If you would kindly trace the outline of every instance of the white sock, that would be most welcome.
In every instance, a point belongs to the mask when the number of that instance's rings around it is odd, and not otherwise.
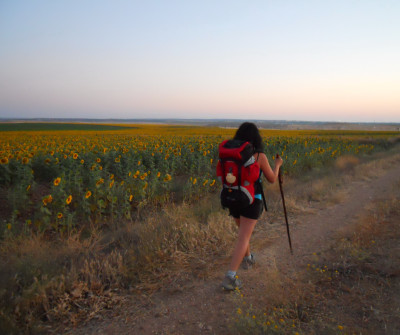
[[[236,271],[233,271],[229,270],[228,272],[227,270],[226,276],[232,279],[234,279],[236,276]]]

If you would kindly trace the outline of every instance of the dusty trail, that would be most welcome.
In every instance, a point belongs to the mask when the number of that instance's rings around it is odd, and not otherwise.
[[[93,320],[79,328],[71,330],[67,334],[230,334],[228,325],[235,309],[231,294],[222,292],[219,286],[227,264],[229,260],[220,260],[223,264],[216,265],[215,269],[206,280],[197,280],[185,284],[179,289],[170,289],[154,294],[150,297],[142,297],[132,296],[130,302],[110,313],[109,319],[101,320]],[[265,286],[262,280],[262,269],[273,266],[283,272],[295,271],[305,266],[310,260],[313,253],[318,253],[328,247],[332,239],[338,231],[354,224],[359,216],[364,213],[365,208],[372,202],[383,199],[387,196],[387,190],[391,190],[396,183],[400,182],[400,165],[398,161],[378,176],[353,182],[346,186],[347,196],[344,202],[328,207],[316,209],[314,213],[290,218],[292,240],[294,255],[290,255],[283,219],[279,223],[278,236],[267,246],[255,251],[257,255],[257,267],[248,271],[240,271],[239,275],[244,284],[243,293],[249,301],[262,295]],[[260,222],[264,227],[254,238],[263,238],[269,230],[277,228]]]

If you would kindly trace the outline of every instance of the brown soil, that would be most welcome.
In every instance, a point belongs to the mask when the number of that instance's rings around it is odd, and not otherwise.
[[[397,159],[397,163],[368,178],[359,178],[345,186],[346,200],[329,206],[325,203],[313,202],[309,204],[309,211],[289,216],[294,254],[290,254],[283,215],[272,225],[267,223],[267,214],[260,220],[252,237],[253,249],[257,257],[257,266],[249,271],[240,270],[239,275],[244,285],[242,292],[248,302],[256,304],[267,288],[267,284],[263,279],[263,270],[273,267],[288,275],[307,266],[312,260],[314,253],[318,254],[328,249],[341,230],[351,228],[371,203],[386,199],[388,190],[392,190],[394,185],[399,185],[400,177],[400,165]],[[229,263],[229,255],[223,259],[217,259],[214,268],[202,279],[195,279],[181,283],[173,282],[163,290],[149,295],[141,295],[133,294],[127,297],[122,306],[114,308],[105,316],[96,318],[77,328],[65,330],[69,334],[230,334],[229,325],[237,307],[234,303],[232,294],[223,292],[220,287],[222,277]]]

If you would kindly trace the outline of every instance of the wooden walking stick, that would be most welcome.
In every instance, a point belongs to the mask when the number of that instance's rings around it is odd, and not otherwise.
[[[283,206],[286,224],[288,238],[290,250],[290,251],[293,256],[293,252],[292,247],[290,234],[288,221],[286,208],[285,203],[284,195],[282,186],[283,180],[281,170],[281,168],[280,167],[278,177],[279,181],[280,191],[282,199]],[[278,153],[277,156],[278,157],[279,157]]]

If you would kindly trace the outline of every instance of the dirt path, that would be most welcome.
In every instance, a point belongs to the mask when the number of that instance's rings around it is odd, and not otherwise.
[[[228,327],[235,309],[231,293],[223,293],[220,288],[220,281],[230,259],[224,259],[205,280],[195,280],[180,287],[173,285],[162,292],[156,293],[149,297],[145,296],[140,297],[134,296],[121,308],[114,309],[105,320],[92,320],[87,324],[77,329],[70,330],[67,334],[227,334],[231,333]],[[330,246],[330,242],[338,231],[353,224],[371,202],[385,198],[387,191],[400,181],[400,164],[396,163],[378,175],[368,179],[355,181],[346,186],[347,197],[346,201],[326,208],[315,208],[314,213],[290,218],[292,239],[294,255],[290,256],[285,228],[283,220],[273,225],[269,225],[264,222],[259,222],[261,228],[254,234],[253,239],[260,239],[265,238],[266,234],[273,232],[277,237],[267,243],[256,244],[260,247],[255,250],[257,257],[257,267],[248,271],[240,271],[239,275],[244,284],[243,293],[249,301],[259,298],[266,289],[262,279],[262,269],[269,267],[275,267],[284,273],[294,271],[303,267],[309,262],[313,253],[318,253]]]

